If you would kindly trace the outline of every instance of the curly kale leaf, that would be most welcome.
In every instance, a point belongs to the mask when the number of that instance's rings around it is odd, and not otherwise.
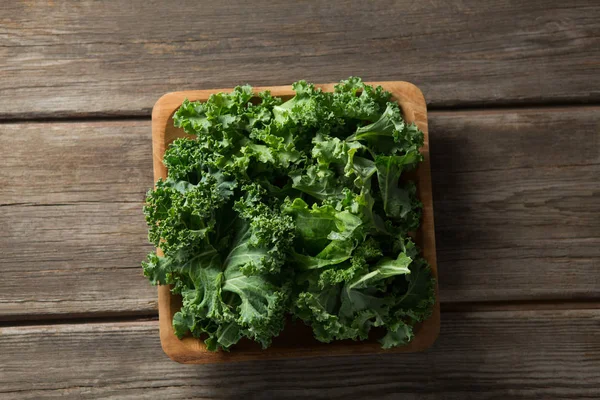
[[[175,315],[174,322],[175,331],[180,338],[189,331],[195,336],[204,336],[208,347],[214,349],[220,348],[227,349],[244,336],[257,341],[265,347],[269,345],[272,337],[277,336],[284,326],[284,315],[289,295],[285,285],[267,275],[256,274],[249,276],[244,273],[251,265],[255,269],[267,260],[273,260],[268,248],[257,246],[251,243],[254,231],[249,223],[240,219],[236,227],[237,234],[228,247],[219,251],[208,244],[204,252],[181,259],[177,257],[168,258],[151,255],[144,265],[145,275],[154,283],[170,283],[182,288],[179,292],[183,299],[183,308]]]
[[[230,180],[220,173],[205,174],[197,184],[193,184],[187,181],[176,181],[169,177],[167,180],[158,180],[155,189],[148,192],[144,211],[149,228],[149,239],[156,247],[160,247],[167,256],[182,249],[192,251],[198,248],[206,239],[208,234],[213,230],[216,222],[215,211],[222,206],[230,199],[237,184],[235,180]]]
[[[383,90],[380,86],[376,87],[364,84],[360,78],[356,77],[351,77],[336,84],[333,96],[332,107],[333,111],[336,115],[348,120],[356,120],[367,121],[377,119],[385,109],[390,97],[390,93]]]
[[[412,153],[420,162],[421,160],[419,149],[423,144],[423,133],[419,130],[415,124],[407,124],[402,117],[398,104],[389,102],[385,110],[378,120],[368,125],[364,126],[358,128],[355,133],[348,137],[347,141],[361,141],[366,142],[368,147],[373,155],[386,155],[407,154]]]
[[[413,182],[409,182],[403,185],[399,184],[402,171],[404,167],[412,162],[410,157],[404,156],[378,156],[375,160],[375,166],[377,173],[379,187],[384,210],[387,217],[394,219],[399,222],[402,227],[405,231],[413,231],[418,228],[420,220],[422,203],[418,200],[416,187]]]
[[[311,209],[301,198],[296,198],[293,202],[285,204],[283,209],[284,213],[293,217],[296,231],[295,236],[294,250],[291,256],[297,269],[302,270],[318,269],[328,265],[338,264],[349,259],[358,239],[362,236],[360,229],[362,221],[359,217],[347,211],[338,211],[330,205],[318,206],[315,203]]]

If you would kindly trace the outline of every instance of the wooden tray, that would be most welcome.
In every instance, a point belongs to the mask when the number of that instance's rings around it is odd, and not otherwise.
[[[243,339],[228,352],[209,352],[204,346],[203,342],[193,337],[177,338],[173,330],[172,323],[173,315],[181,308],[181,299],[177,296],[172,295],[168,286],[158,286],[160,337],[163,349],[168,356],[177,362],[195,364],[283,358],[399,352],[413,352],[425,350],[433,344],[439,334],[440,320],[438,288],[436,283],[436,301],[432,316],[427,320],[415,328],[415,338],[407,346],[386,350],[376,341],[355,342],[350,340],[333,342],[328,344],[318,342],[313,337],[311,329],[299,321],[287,324],[285,330],[274,340],[270,348],[263,351],[257,343]],[[421,151],[425,159],[416,171],[418,194],[423,204],[422,227],[417,233],[416,242],[421,246],[424,256],[431,265],[433,275],[437,278],[437,271],[430,166],[427,114],[425,100],[420,90],[412,84],[395,80],[394,82],[370,82],[371,85],[380,85],[392,94],[401,107],[405,120],[416,123],[424,133],[424,145]],[[154,180],[167,177],[167,170],[162,161],[165,150],[172,141],[179,137],[186,136],[182,129],[174,128],[172,116],[184,99],[206,101],[212,93],[229,92],[233,89],[218,89],[214,90],[183,91],[165,94],[156,102],[152,114]],[[295,95],[290,86],[276,86],[274,87],[254,87],[255,93],[265,90],[270,90],[272,94],[285,100]],[[326,91],[333,91],[334,84],[316,85]]]

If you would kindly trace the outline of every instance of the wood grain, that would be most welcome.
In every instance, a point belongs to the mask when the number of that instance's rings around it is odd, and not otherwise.
[[[156,309],[156,290],[148,285],[141,272],[140,262],[152,248],[147,242],[144,219],[141,208],[146,190],[152,186],[151,134],[149,121],[137,122],[112,122],[8,124],[0,125],[2,175],[0,189],[0,245],[2,252],[0,259],[0,319],[54,317],[69,313],[76,315],[91,313],[97,314],[150,313]]]
[[[157,321],[14,327],[0,328],[0,398],[7,400],[67,397],[79,399],[101,398],[114,399],[133,398],[264,399],[398,399],[547,399],[551,398],[572,399],[595,398],[598,393],[597,383],[600,378],[600,310],[566,311],[444,313],[441,337],[433,348],[424,353],[251,362],[204,366],[187,366],[173,363],[161,352]]]
[[[331,2],[270,0],[198,3],[192,0],[173,4],[158,1],[124,0],[105,2],[71,0],[67,1],[6,1],[0,3],[0,118],[28,118],[103,115],[148,115],[158,96],[171,91],[234,86],[246,82],[256,85],[284,85],[302,78],[316,82],[329,82],[356,75],[372,80],[408,80],[422,88],[432,107],[521,103],[596,102],[600,100],[600,80],[597,73],[600,62],[600,4],[593,0],[561,1],[469,0],[449,2],[439,0],[423,2],[386,0],[382,2],[346,1]]]
[[[598,300],[600,296],[600,218],[600,107],[429,113],[429,122],[441,303],[518,300]],[[153,184],[150,120],[109,122],[0,124],[0,164],[3,172],[0,181],[0,245],[3,254],[0,258],[0,319],[35,318],[41,314],[49,318],[76,314],[153,313],[156,307],[156,292],[144,279],[138,264],[152,248],[147,242],[141,206],[145,191]]]
[[[4,144],[0,148],[0,160],[2,167],[2,184],[0,188],[0,206],[10,204],[27,205],[69,204],[87,202],[101,203],[122,202],[142,203],[146,192],[152,185],[152,154],[150,121],[94,121],[90,122],[0,124],[0,138]]]
[[[147,242],[144,219],[141,210],[141,203],[93,202],[85,203],[42,205],[16,205],[1,208],[0,223],[3,227],[0,237],[2,252],[0,263],[2,278],[0,282],[0,320],[28,318],[52,318],[67,314],[71,317],[88,314],[110,315],[114,314],[153,313],[157,306],[156,289],[151,287],[141,273],[140,261],[153,249]]]
[[[517,110],[433,114],[430,119],[432,167],[441,294],[442,301],[463,302],[519,300],[565,300],[598,298],[600,281],[598,270],[600,263],[600,117],[600,108],[577,109]]]
[[[361,342],[341,341],[325,345],[314,340],[310,332],[288,324],[279,338],[275,339],[269,349],[263,350],[254,341],[242,342],[229,352],[210,352],[200,339],[189,336],[180,340],[175,334],[173,326],[174,315],[181,310],[181,297],[171,295],[170,286],[161,286],[159,290],[158,304],[161,344],[166,354],[176,362],[197,364],[289,358],[301,355],[307,357],[338,355],[374,354],[382,351],[380,344],[374,340]],[[420,149],[423,159],[416,171],[414,180],[417,185],[417,194],[423,205],[422,209],[421,226],[416,233],[415,242],[421,249],[423,257],[430,265],[433,277],[436,278],[435,293],[435,303],[430,317],[415,327],[415,337],[408,345],[386,351],[411,352],[422,351],[430,347],[436,341],[440,327],[440,310],[437,280],[438,276],[436,257],[435,234],[434,226],[427,112],[425,100],[420,89],[411,83],[400,81],[368,82],[371,86],[380,86],[392,94],[392,98],[400,107],[404,118],[407,122],[416,124],[423,133],[424,144]],[[173,115],[185,99],[206,102],[214,93],[231,92],[233,88],[196,91],[172,92],[161,97],[153,107],[152,120],[153,162],[154,180],[166,179],[168,172],[162,161],[166,149],[172,141],[179,137],[187,136],[183,129],[175,128],[172,121]],[[286,100],[293,96],[294,92],[291,86],[275,86],[273,87],[254,87],[254,94],[268,90],[272,95]],[[333,92],[335,83],[317,85],[323,92]]]

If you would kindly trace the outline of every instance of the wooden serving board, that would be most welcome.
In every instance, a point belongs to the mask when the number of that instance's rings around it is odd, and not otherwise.
[[[258,344],[249,340],[242,340],[228,352],[212,352],[207,350],[201,340],[192,337],[177,338],[173,330],[172,323],[173,315],[181,308],[181,299],[171,294],[169,286],[158,286],[158,301],[161,344],[166,354],[177,362],[195,364],[283,358],[401,352],[413,352],[425,350],[433,344],[439,334],[440,318],[438,288],[436,283],[436,301],[432,316],[427,320],[415,328],[415,337],[412,342],[405,346],[384,351],[376,340],[358,341],[338,341],[327,344],[319,342],[313,337],[312,330],[300,321],[289,323],[268,349],[262,350]],[[394,100],[398,101],[406,121],[415,122],[424,133],[424,145],[421,150],[424,159],[415,173],[419,198],[423,204],[422,223],[416,239],[432,269],[433,275],[437,278],[437,271],[431,181],[427,113],[425,100],[420,90],[408,82],[394,81],[392,82],[368,82],[372,85],[380,85],[392,94]],[[175,92],[166,94],[157,101],[152,111],[153,156],[154,179],[167,178],[167,170],[162,161],[165,150],[173,140],[186,135],[182,129],[174,127],[172,117],[184,99],[206,101],[212,93],[229,92],[233,89],[218,89]],[[254,87],[255,93],[265,90],[270,90],[272,94],[285,100],[295,95],[290,85],[289,86]],[[317,85],[324,91],[333,91],[334,84]]]

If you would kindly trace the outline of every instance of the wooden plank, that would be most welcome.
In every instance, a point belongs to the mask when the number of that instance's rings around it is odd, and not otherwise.
[[[302,78],[315,82],[331,82],[354,74],[370,80],[407,80],[422,88],[431,106],[443,106],[545,102],[597,102],[600,98],[600,80],[597,73],[600,60],[600,4],[593,0],[581,0],[565,3],[559,0],[528,2],[467,0],[459,2],[434,1],[416,2],[407,0],[376,2],[342,0],[335,2],[266,0],[249,2],[207,2],[200,7],[193,0],[177,4],[123,0],[99,3],[92,0],[55,2],[9,1],[0,3],[0,118],[59,117],[73,115],[149,115],[152,105],[162,94],[170,91],[227,87],[248,82],[255,85],[283,85]]]
[[[600,281],[598,270],[600,263],[600,200],[600,108],[584,108],[580,109],[551,109],[547,110],[447,113],[432,114],[430,120],[432,169],[441,301],[456,302],[559,299],[564,300],[598,298]]]
[[[3,145],[0,149],[3,183],[0,187],[0,205],[14,204],[19,205],[33,204],[37,205],[68,204],[86,202],[102,203],[121,202],[143,203],[145,193],[152,185],[152,157],[150,121],[98,121],[94,122],[12,124],[0,124],[0,135]]]
[[[492,112],[431,113],[429,121],[441,302],[583,300],[600,299],[600,277],[597,272],[600,264],[600,207],[598,187],[600,172],[600,107],[541,110],[504,110]],[[35,318],[41,314],[49,318],[70,314],[155,313],[156,292],[141,275],[139,263],[152,248],[147,242],[141,206],[145,192],[152,184],[151,121],[104,122],[0,124],[2,175],[0,189],[0,247],[4,255],[0,258],[0,319]]]
[[[66,314],[84,315],[93,313],[103,315],[140,313],[144,314],[153,313],[157,306],[157,291],[143,278],[140,262],[152,248],[147,242],[144,219],[141,210],[141,203],[123,203],[117,202],[95,203],[91,202],[59,205],[22,205],[3,207],[0,222],[4,227],[0,235],[2,254],[0,265],[2,276],[0,283],[0,320],[30,318],[51,318]]]
[[[166,398],[347,399],[397,399],[487,399],[510,398],[529,399],[552,398],[571,399],[596,398],[600,382],[600,310],[563,311],[443,313],[442,332],[435,346],[425,353],[399,354],[233,363],[225,365],[180,365],[169,360],[160,349],[157,321],[14,327],[0,328],[0,397],[7,400],[66,397],[79,399],[98,398]]]

